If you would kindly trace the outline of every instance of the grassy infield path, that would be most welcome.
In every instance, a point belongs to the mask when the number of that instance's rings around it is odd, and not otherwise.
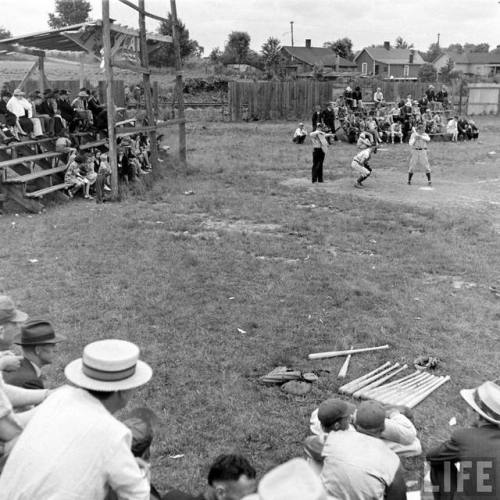
[[[15,297],[32,316],[47,316],[69,339],[50,375],[52,384],[63,382],[62,366],[80,354],[83,345],[95,339],[116,336],[137,342],[156,373],[152,382],[137,394],[136,402],[146,402],[162,416],[162,432],[154,447],[154,476],[162,489],[167,483],[196,491],[204,485],[207,464],[219,453],[237,450],[251,458],[260,473],[301,452],[301,442],[307,434],[309,413],[340,385],[335,376],[344,359],[307,362],[308,352],[390,343],[390,351],[353,357],[347,380],[373,369],[385,360],[412,361],[418,354],[430,354],[441,359],[440,371],[453,379],[417,408],[416,417],[425,447],[448,435],[448,420],[455,415],[460,425],[468,416],[457,391],[498,376],[499,301],[487,288],[500,282],[499,234],[494,230],[492,215],[498,212],[498,205],[477,203],[473,206],[439,202],[439,187],[463,181],[463,186],[482,176],[498,177],[498,162],[485,154],[495,143],[499,127],[491,121],[483,136],[484,144],[432,144],[436,188],[431,203],[418,202],[423,192],[405,185],[406,146],[396,146],[372,160],[377,175],[367,182],[370,191],[354,192],[348,166],[354,147],[337,144],[328,160],[325,189],[309,187],[310,146],[297,147],[288,142],[291,124],[212,124],[192,126],[189,141],[190,172],[187,176],[172,166],[152,191],[138,198],[101,207],[79,199],[39,216],[5,215],[0,218],[0,287]],[[297,398],[258,384],[256,377],[283,363],[301,369],[326,370],[308,396]],[[380,196],[388,184],[406,204]],[[294,178],[304,178],[291,187],[281,183]],[[464,281],[465,287],[453,288],[453,281]],[[415,179],[423,184],[423,173]],[[168,458],[181,453],[185,458]]]

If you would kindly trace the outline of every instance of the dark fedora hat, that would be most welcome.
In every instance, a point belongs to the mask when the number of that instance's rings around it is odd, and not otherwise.
[[[21,334],[17,336],[14,342],[15,344],[23,346],[33,346],[45,344],[52,344],[67,340],[64,336],[55,334],[54,328],[49,321],[38,319],[33,319],[24,323],[21,329]]]

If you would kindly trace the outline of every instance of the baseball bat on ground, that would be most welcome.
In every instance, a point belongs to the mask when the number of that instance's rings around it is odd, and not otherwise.
[[[393,377],[400,372],[406,369],[407,365],[405,364],[399,368],[379,378],[367,386],[364,387],[354,393],[353,396],[357,398],[365,398],[367,397],[364,392],[379,386],[389,379]]]
[[[340,369],[338,374],[338,378],[342,379],[346,376],[350,361],[352,354],[348,354],[345,361]],[[351,350],[353,350],[353,348],[351,345]]]
[[[363,348],[347,350],[334,351],[315,353],[309,354],[308,359],[321,359],[342,356],[353,354],[368,352],[386,349],[390,346],[386,344],[386,345],[368,348]]]
[[[417,396],[408,402],[407,405],[409,408],[413,408],[421,402],[426,398],[433,392],[442,385],[450,380],[450,376],[446,376],[441,380],[437,383],[437,384],[430,388],[425,392],[424,393]]]
[[[391,365],[391,362],[387,362],[366,374],[357,378],[346,384],[345,384],[339,388],[339,392],[345,392],[355,385],[360,383],[377,373]]]
[[[400,394],[396,394],[391,397],[391,403],[398,405],[407,406],[407,402],[412,399],[425,392],[429,388],[436,384],[436,382],[442,377],[435,377],[431,376],[421,384],[407,391],[402,395]]]
[[[400,387],[396,386],[381,395],[376,397],[379,401],[388,404],[403,404],[403,400],[410,395],[415,393],[420,390],[420,388],[430,382],[429,376],[421,376],[419,377],[415,377],[407,384]]]
[[[389,393],[396,389],[400,389],[400,388],[413,383],[421,373],[417,372],[412,373],[402,378],[379,387],[374,388],[367,391],[370,398],[374,399],[387,393]]]
[[[387,373],[394,370],[400,366],[398,362],[393,365],[389,364],[391,365],[375,374],[358,382],[353,381],[350,385],[342,390],[342,388],[339,389],[339,391],[352,395],[355,392],[362,388],[367,386],[373,382]]]

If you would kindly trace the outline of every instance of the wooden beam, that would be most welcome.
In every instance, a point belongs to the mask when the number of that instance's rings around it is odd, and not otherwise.
[[[185,120],[177,119],[172,119],[152,126],[130,127],[125,127],[116,129],[116,137],[122,137],[135,134],[149,132],[169,127],[169,126],[183,124],[181,123],[186,123]]]
[[[150,69],[145,67],[128,63],[121,61],[113,61],[111,62],[112,66],[117,68],[131,71],[136,73],[149,74],[151,73]]]
[[[94,45],[94,41],[92,37],[84,43],[77,35],[73,33],[63,32],[61,34],[79,46],[87,53],[99,61],[102,60],[95,54],[93,50]],[[103,29],[104,32],[104,26]]]
[[[44,56],[39,56],[38,60],[39,74],[39,89],[42,94],[45,88],[49,88],[48,81],[45,74],[44,61]]]
[[[138,0],[140,9],[139,14],[139,30],[140,52],[141,65],[149,69],[148,49],[147,45],[146,32],[145,0]],[[147,73],[143,73],[143,82],[145,102],[148,125],[155,125],[155,118],[152,101],[151,86],[150,74],[149,71]],[[158,145],[157,143],[156,130],[149,131],[150,155],[151,165],[153,169],[157,169],[158,165]]]
[[[141,1],[143,0],[139,0],[139,6],[137,6],[131,2],[127,0],[118,0],[122,3],[135,10],[139,12],[140,15],[154,19],[163,22],[168,20],[166,19],[151,13],[145,11],[144,7],[141,7]]]
[[[111,31],[118,32],[124,34],[133,36],[138,37],[139,35],[138,31],[132,28],[127,27],[112,23],[110,27]],[[168,35],[163,35],[151,33],[147,33],[147,39],[150,40],[166,43],[172,43],[172,37]]]
[[[19,83],[18,88],[23,89],[26,83],[33,74],[38,67],[39,63],[38,61],[35,61],[24,77],[20,84]]]
[[[179,157],[181,165],[185,170],[187,167],[187,156],[186,137],[185,116],[183,92],[182,63],[180,52],[180,46],[178,29],[177,25],[178,21],[177,16],[176,4],[175,0],[170,0],[172,21],[172,35],[174,47],[175,59],[175,66],[177,74],[176,79],[176,86],[178,101],[178,118],[184,121],[179,124]]]
[[[37,49],[34,49],[22,46],[15,45],[3,43],[0,40],[0,49],[5,50],[9,52],[15,52],[20,53],[27,54],[39,57],[45,55],[45,51]]]
[[[114,201],[118,199],[118,165],[116,141],[115,126],[115,109],[113,97],[113,69],[111,63],[111,39],[109,9],[109,0],[102,0],[102,37],[104,53],[104,65],[106,77],[106,94],[107,110],[108,128],[109,150],[109,156],[111,171],[111,197]]]

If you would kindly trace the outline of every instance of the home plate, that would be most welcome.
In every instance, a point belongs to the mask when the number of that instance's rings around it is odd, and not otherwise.
[[[430,191],[435,189],[434,188],[429,186],[426,186],[418,188],[421,190],[426,190]]]

